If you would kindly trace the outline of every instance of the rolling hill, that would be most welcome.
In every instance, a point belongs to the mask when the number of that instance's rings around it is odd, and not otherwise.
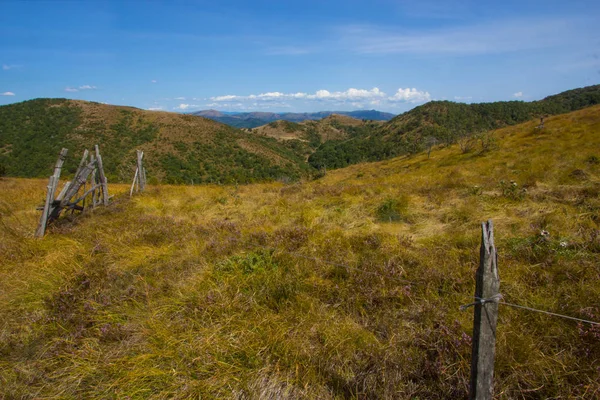
[[[46,179],[0,178],[0,397],[9,399],[54,398],[177,399],[463,399],[468,397],[473,321],[472,308],[462,312],[459,306],[472,303],[483,221],[493,218],[503,301],[600,322],[600,105],[574,112],[548,117],[543,130],[535,129],[536,120],[495,130],[496,145],[484,151],[479,145],[467,154],[456,144],[425,153],[331,171],[320,180],[290,184],[275,182],[247,185],[150,185],[144,194],[128,199],[128,185],[110,184],[113,203],[78,217],[59,220],[42,241],[31,238],[40,214],[35,209],[45,194]],[[501,305],[496,335],[495,392],[500,399],[592,399],[600,392],[600,327]]]
[[[142,149],[145,153],[148,176],[156,182],[183,183],[221,182],[236,182],[240,183],[276,179],[298,179],[310,170],[304,159],[271,138],[247,134],[223,124],[197,116],[172,113],[140,110],[136,108],[62,99],[38,99],[0,107],[0,164],[9,176],[37,177],[48,176],[60,149],[64,147],[69,149],[70,155],[65,166],[67,172],[73,172],[84,149],[99,143],[104,159],[105,169],[110,180],[125,181],[132,179],[135,149]]]
[[[358,119],[381,121],[387,121],[394,117],[394,114],[387,113],[374,110],[361,110],[348,112],[342,111],[326,111],[311,113],[273,113],[267,112],[233,113],[225,113],[214,110],[204,110],[190,114],[201,116],[239,128],[254,128],[274,121],[281,120],[291,122],[300,122],[308,120],[319,120],[333,114],[343,115]]]
[[[364,161],[378,161],[405,154],[413,154],[423,150],[432,143],[443,144],[451,144],[463,139],[467,140],[485,132],[548,115],[566,113],[600,103],[600,84],[583,88],[571,90],[536,101],[530,102],[515,101],[472,104],[456,103],[448,101],[432,101],[395,117],[378,128],[345,140],[331,141],[324,144],[310,157],[309,162],[316,168],[324,167],[337,168]]]
[[[308,120],[297,123],[281,120],[274,121],[262,126],[254,128],[250,128],[243,130],[254,135],[269,137],[276,139],[281,143],[296,153],[300,154],[306,158],[315,152],[318,147],[329,141],[336,141],[358,136],[364,135],[372,131],[383,123],[383,121],[370,121],[357,119],[344,115],[332,114],[319,120]]]

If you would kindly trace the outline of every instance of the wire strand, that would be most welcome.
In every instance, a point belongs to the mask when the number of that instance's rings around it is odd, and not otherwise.
[[[600,322],[597,322],[578,318],[561,314],[556,313],[525,306],[520,305],[501,301],[497,303],[512,307],[540,313],[562,318],[576,321],[600,326]]]

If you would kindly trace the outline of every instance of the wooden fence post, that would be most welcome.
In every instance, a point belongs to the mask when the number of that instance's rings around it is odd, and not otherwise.
[[[66,158],[68,151],[66,148],[62,148],[55,166],[53,175],[50,177],[48,186],[47,187],[47,195],[46,199],[38,227],[35,234],[36,237],[43,237],[45,233],[46,226],[49,213],[54,201],[55,193],[58,185],[62,167]]]
[[[99,150],[99,146],[95,144],[95,149],[97,169],[99,174],[100,184],[102,189],[103,201],[103,206],[108,206],[109,198],[107,186],[107,180],[103,168],[102,159]]]
[[[97,181],[97,167],[95,167],[91,174],[90,179],[91,187],[93,188],[91,198],[92,208],[96,207],[97,203],[97,189],[96,187],[98,182]],[[92,153],[90,156],[90,162],[96,165],[96,161],[94,156]]]
[[[472,356],[470,390],[470,399],[491,400],[493,396],[493,383],[495,352],[496,330],[498,313],[499,289],[499,280],[496,249],[494,244],[493,225],[492,221],[488,219],[487,223],[482,223],[482,241],[480,251],[480,264],[476,274],[476,282],[474,312],[474,322],[472,344]]]
[[[137,173],[138,181],[138,187],[140,192],[143,192],[145,188],[145,176],[143,166],[143,158],[144,154],[143,151],[137,150],[136,149],[137,157],[137,167],[138,175]]]
[[[130,197],[132,196],[136,183],[138,179],[138,174],[139,168],[136,168],[133,181],[130,190]]]

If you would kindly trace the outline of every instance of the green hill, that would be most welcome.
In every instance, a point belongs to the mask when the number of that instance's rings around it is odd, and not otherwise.
[[[144,150],[149,178],[168,183],[236,182],[241,183],[278,179],[294,180],[308,173],[310,168],[301,157],[272,138],[250,135],[231,127],[201,117],[174,113],[147,111],[134,108],[62,99],[37,99],[0,107],[0,165],[8,176],[33,177],[42,177],[50,175],[52,166],[60,149],[65,146],[70,152],[65,168],[68,173],[74,171],[84,148],[89,148],[96,144],[100,145],[108,178],[113,181],[127,181],[132,179],[136,149]]]
[[[452,144],[463,138],[472,137],[483,132],[519,123],[543,116],[566,113],[600,103],[600,85],[596,85],[568,91],[533,102],[514,101],[472,104],[456,103],[448,101],[432,101],[398,116],[371,132],[345,140],[325,142],[308,160],[315,167],[338,168],[364,161],[378,161],[405,154],[412,154],[423,150],[431,144]]]
[[[337,141],[355,137],[363,136],[371,132],[383,123],[382,121],[361,120],[344,115],[336,114],[332,114],[319,120],[308,120],[298,123],[282,120],[274,121],[262,126],[246,130],[254,135],[263,136],[274,138],[294,152],[306,158],[312,154],[324,143],[331,141]]]

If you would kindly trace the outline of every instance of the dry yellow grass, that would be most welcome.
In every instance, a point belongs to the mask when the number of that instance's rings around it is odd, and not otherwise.
[[[0,180],[0,321],[0,393],[7,398],[371,398],[463,398],[468,390],[472,313],[457,309],[472,299],[480,233],[479,223],[491,217],[495,222],[502,292],[508,301],[594,320],[600,320],[600,235],[599,230],[600,106],[548,119],[544,131],[535,130],[533,122],[493,132],[497,145],[488,151],[463,154],[457,146],[435,149],[431,154],[358,165],[332,172],[318,181],[286,185],[276,183],[241,186],[155,186],[129,201],[126,186],[108,186],[116,196],[112,205],[56,224],[42,241],[31,238],[39,215],[34,209],[43,198],[46,181],[9,179]],[[496,388],[497,398],[595,398],[600,394],[600,330],[573,322],[501,307],[497,339]],[[540,238],[540,230],[550,231],[550,240]]]

